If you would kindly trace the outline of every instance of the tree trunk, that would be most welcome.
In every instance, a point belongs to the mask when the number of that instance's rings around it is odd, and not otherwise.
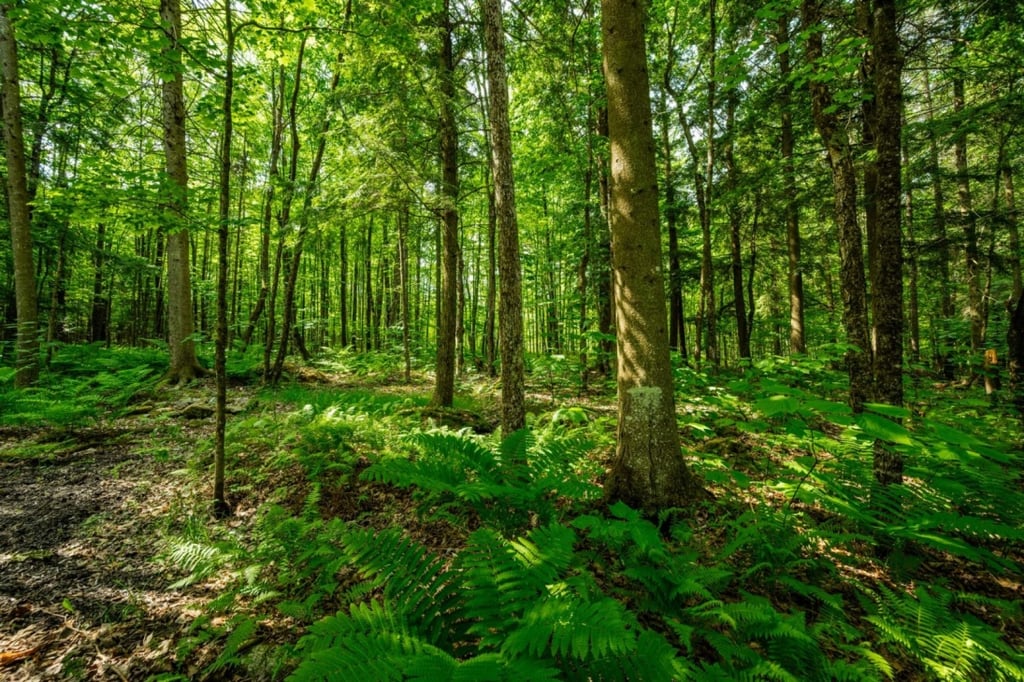
[[[967,289],[967,307],[964,313],[970,323],[970,345],[973,357],[980,351],[983,341],[983,329],[982,298],[980,276],[981,263],[978,242],[976,218],[971,194],[967,150],[967,136],[966,129],[963,125],[956,135],[954,141],[954,152],[960,220],[965,240],[965,269]],[[956,114],[962,114],[965,108],[965,86],[963,74],[957,74],[953,79],[953,109]],[[974,375],[977,358],[971,357],[971,374]]]
[[[109,336],[108,324],[109,306],[109,301],[103,290],[104,276],[106,223],[102,221],[97,224],[96,247],[93,255],[94,275],[89,331],[90,342],[107,341]]]
[[[501,282],[499,297],[499,338],[502,386],[502,433],[506,436],[522,428],[525,422],[523,320],[521,285],[522,278],[512,162],[511,134],[508,116],[508,89],[506,77],[504,33],[500,0],[483,0],[485,36],[490,107],[492,167],[499,246],[499,267]]]
[[[790,305],[790,353],[801,354],[806,352],[804,301],[801,255],[801,237],[799,227],[799,209],[794,158],[795,152],[792,106],[793,87],[791,81],[790,51],[793,46],[789,33],[790,15],[787,11],[779,17],[776,38],[778,46],[777,53],[781,83],[778,99],[781,115],[781,148],[787,242],[789,299]]]
[[[857,184],[852,152],[846,132],[833,108],[832,95],[824,80],[812,77],[808,82],[812,101],[812,110],[816,127],[825,146],[833,180],[835,216],[837,222],[840,259],[840,281],[843,304],[843,321],[846,331],[847,343],[852,346],[846,356],[850,380],[849,402],[854,411],[859,412],[871,395],[871,362],[867,319],[866,292],[861,231],[857,221]],[[822,68],[823,41],[819,26],[820,20],[820,0],[803,0],[801,8],[802,24],[810,32],[807,38],[805,56],[812,70],[817,71]]]
[[[617,335],[618,377],[618,423],[616,455],[604,489],[607,501],[619,500],[648,514],[692,503],[699,490],[681,455],[676,421],[662,271],[657,185],[649,84],[644,39],[644,10],[640,4],[626,0],[602,0],[602,26],[604,67],[607,89],[612,178],[610,207]]]
[[[872,313],[874,340],[874,401],[899,407],[903,406],[903,330],[904,324],[902,235],[901,231],[902,201],[901,135],[902,125],[902,77],[903,58],[900,50],[895,0],[876,0],[873,4],[872,41],[875,160],[874,164],[875,188],[875,228],[871,234],[875,241],[874,254],[876,261],[871,269],[873,282]],[[902,483],[903,458],[895,449],[879,443],[875,446],[873,467],[875,479],[883,485]]]
[[[663,98],[662,105],[665,111],[664,120],[661,126],[661,142],[663,159],[665,210],[668,236],[669,260],[669,345],[671,350],[679,351],[684,359],[687,353],[684,327],[682,289],[678,241],[678,225],[679,207],[677,203],[672,149],[669,132],[670,126],[667,99]],[[663,78],[668,79],[672,76],[667,71]]]
[[[454,395],[456,326],[458,291],[458,227],[459,217],[457,205],[459,192],[458,161],[458,135],[455,113],[456,102],[455,71],[453,48],[453,24],[450,13],[449,0],[445,0],[441,23],[441,50],[439,67],[440,85],[440,111],[439,122],[441,179],[440,236],[440,275],[435,382],[432,404],[439,407],[451,407]]]
[[[735,120],[735,112],[737,105],[737,93],[731,90],[726,97],[727,118],[726,141],[723,152],[727,175],[726,182],[729,193],[728,212],[730,227],[731,264],[735,319],[737,326],[737,337],[739,358],[747,360],[751,359],[750,337],[744,292],[741,223],[742,218],[739,203],[738,189],[739,185],[738,172],[735,160],[733,140]]]
[[[408,242],[409,210],[408,204],[403,203],[400,209],[398,219],[398,249],[401,303],[401,315],[404,370],[404,377],[406,384],[411,381],[410,305],[409,300]],[[341,299],[344,300],[344,293]]]
[[[223,125],[219,163],[218,244],[218,265],[217,282],[215,360],[216,391],[213,505],[215,515],[222,517],[231,512],[225,497],[225,443],[226,421],[226,355],[228,339],[227,299],[231,195],[231,161],[233,126],[233,105],[235,34],[231,4],[232,0],[224,0],[224,8],[226,47],[224,92],[222,106]]]
[[[265,309],[270,288],[270,251],[273,211],[277,183],[280,176],[279,160],[281,152],[284,127],[284,117],[285,81],[283,65],[278,70],[277,84],[272,78],[271,86],[272,104],[272,133],[268,177],[265,193],[261,220],[259,270],[260,287],[256,303],[250,315],[243,337],[243,347],[248,346],[258,323]]]
[[[15,298],[17,321],[16,365],[15,386],[24,387],[33,383],[39,375],[38,309],[31,230],[31,217],[27,184],[20,98],[20,81],[16,37],[8,13],[11,7],[11,2],[1,2],[0,7],[0,60],[2,64],[2,90],[3,132],[6,156],[6,186],[14,266]]]
[[[1024,296],[1019,296],[1015,302],[1007,305],[1010,319],[1007,335],[1008,355],[1008,369],[1010,389],[1013,402],[1020,415],[1023,425],[1024,423]]]
[[[164,79],[162,86],[163,143],[168,187],[165,218],[166,242],[168,336],[170,351],[170,364],[166,377],[170,383],[187,382],[206,373],[198,362],[193,336],[193,312],[190,270],[190,244],[187,223],[188,195],[188,182],[182,57],[180,0],[161,0],[160,11],[161,24],[166,37],[166,45],[162,51]]]

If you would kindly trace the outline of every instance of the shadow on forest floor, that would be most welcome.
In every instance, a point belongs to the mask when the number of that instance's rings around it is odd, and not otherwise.
[[[55,431],[0,430],[0,605],[0,680],[93,679],[141,679],[170,669],[174,643],[193,620],[188,606],[196,596],[167,590],[171,581],[154,560],[154,527],[182,494],[169,472],[182,464],[170,455],[161,462],[144,453],[150,428],[125,429],[126,421],[112,426]]]

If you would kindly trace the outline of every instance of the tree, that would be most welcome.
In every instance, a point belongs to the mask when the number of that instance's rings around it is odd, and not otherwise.
[[[439,208],[441,239],[440,288],[435,383],[432,404],[441,407],[451,407],[454,396],[457,307],[459,282],[458,276],[459,244],[458,236],[459,214],[457,205],[459,192],[458,151],[458,134],[455,112],[455,70],[453,40],[454,25],[450,13],[449,0],[445,0],[441,18],[441,46],[439,58],[440,93],[439,122],[441,177],[441,204]]]
[[[190,267],[191,263],[189,234],[187,226],[188,186],[182,53],[181,36],[181,9],[179,0],[161,0],[160,9],[161,27],[165,37],[165,44],[162,50],[162,97],[163,143],[166,173],[166,249],[168,338],[170,350],[170,363],[166,378],[170,383],[187,382],[206,373],[197,360],[193,333],[194,327]]]
[[[525,426],[523,336],[520,252],[512,161],[511,136],[508,114],[508,88],[506,80],[504,34],[500,0],[483,0],[483,13],[487,59],[488,87],[490,102],[489,110],[491,129],[491,162],[494,191],[494,206],[498,229],[500,290],[499,295],[499,336],[502,388],[502,432],[507,435]]]
[[[873,372],[875,401],[896,406],[903,406],[903,265],[901,219],[903,207],[901,152],[901,137],[903,109],[901,80],[903,63],[897,28],[897,13],[895,0],[875,0],[873,4],[872,38],[873,87],[875,159],[875,227],[870,236],[874,239],[872,275],[873,283],[872,311],[874,338]],[[879,444],[875,446],[874,471],[875,479],[884,484],[902,482],[903,458],[895,451]]]
[[[14,265],[16,314],[17,318],[17,349],[15,385],[19,387],[28,386],[36,380],[39,371],[37,295],[32,251],[31,218],[26,174],[17,43],[13,25],[9,15],[12,3],[4,2],[0,4],[0,60],[2,64],[2,104],[6,158],[6,186]]]
[[[847,361],[850,380],[849,403],[858,413],[871,395],[871,366],[861,229],[858,223],[857,186],[852,150],[847,132],[837,112],[832,92],[828,85],[830,75],[824,62],[820,0],[803,0],[801,7],[801,20],[807,33],[805,55],[812,72],[808,82],[811,95],[813,119],[825,148],[833,182],[835,219],[837,225],[840,259],[840,275],[843,303],[843,319],[848,344]]]
[[[616,311],[618,416],[617,445],[614,461],[605,485],[606,499],[623,501],[648,513],[689,504],[699,490],[680,453],[668,342],[659,225],[658,195],[649,84],[644,34],[644,10],[640,4],[626,0],[602,0],[602,25],[604,68],[607,87],[609,141],[611,150],[611,185],[610,218],[612,246],[613,298]]]

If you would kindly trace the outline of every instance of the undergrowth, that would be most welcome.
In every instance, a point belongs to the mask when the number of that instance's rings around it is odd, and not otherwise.
[[[283,489],[269,496],[250,532],[239,534],[203,524],[188,527],[170,542],[165,558],[182,572],[181,586],[218,577],[219,595],[178,650],[182,661],[202,646],[217,649],[203,673],[211,678],[229,670],[253,679],[336,680],[890,680],[1024,680],[1019,584],[1024,576],[1024,514],[1019,455],[989,422],[951,426],[944,411],[925,405],[897,411],[880,405],[854,416],[838,398],[843,380],[826,363],[773,361],[718,380],[682,367],[676,368],[686,455],[714,497],[686,514],[648,520],[624,505],[602,505],[599,484],[610,442],[609,421],[576,406],[531,419],[532,427],[504,438],[426,427],[410,413],[425,406],[425,396],[291,386],[264,396],[276,411],[245,417],[230,435],[239,459],[258,442],[269,454],[244,473],[266,483],[281,479]],[[906,485],[882,489],[872,483],[871,459],[878,442],[897,450],[905,459]],[[339,518],[326,501],[338,495],[410,500]],[[298,468],[300,479],[274,477],[282,468]],[[443,528],[443,541],[424,530]]]

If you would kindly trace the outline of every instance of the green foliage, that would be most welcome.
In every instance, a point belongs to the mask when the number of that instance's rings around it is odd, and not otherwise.
[[[871,600],[869,607],[873,614],[866,619],[876,626],[881,641],[893,644],[912,654],[936,680],[1024,680],[1024,654],[1006,644],[999,632],[967,611],[973,600],[970,595],[955,594],[936,585],[919,587],[911,594],[894,591],[881,584],[876,590],[867,590]],[[1015,603],[1011,608],[1019,618],[1020,605]],[[1007,610],[1008,604],[1000,604],[1001,610]]]
[[[550,522],[560,514],[559,501],[582,502],[598,498],[599,488],[580,478],[579,472],[585,471],[590,443],[573,437],[538,439],[530,430],[521,430],[504,439],[496,448],[488,447],[483,440],[464,434],[439,431],[413,435],[408,440],[418,454],[413,458],[383,458],[362,473],[364,480],[385,482],[402,487],[414,486],[423,512],[439,517],[457,519],[462,509],[472,509],[485,524],[511,531],[525,526],[533,515],[542,523]]]
[[[151,350],[107,348],[99,344],[62,347],[35,386],[16,390],[8,382],[0,381],[0,401],[5,405],[0,414],[0,425],[34,425],[73,426],[85,424],[112,412],[123,410],[134,398],[151,390],[157,382],[166,364],[166,357]]]

